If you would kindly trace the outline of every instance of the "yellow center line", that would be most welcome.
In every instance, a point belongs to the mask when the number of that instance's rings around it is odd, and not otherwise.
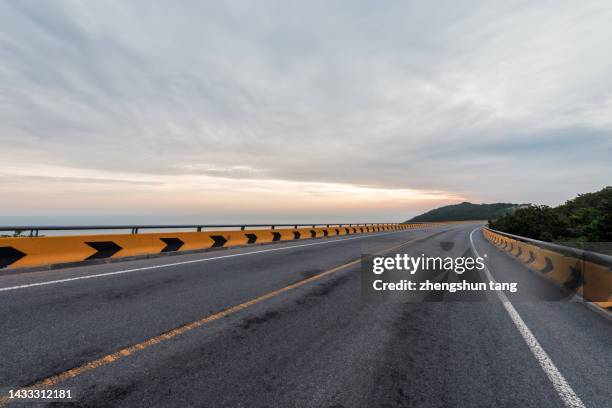
[[[164,333],[150,338],[140,343],[124,348],[100,358],[60,373],[46,378],[36,383],[23,387],[19,389],[36,389],[52,387],[60,383],[100,367],[111,363],[123,357],[126,357],[152,346],[171,339],[192,330],[225,317],[243,310],[288,291],[295,289],[322,278],[362,262],[360,258],[341,265],[340,265],[316,275],[265,294],[190,323],[183,325]],[[417,237],[398,245],[373,254],[378,255],[389,252],[411,243],[424,237]],[[8,395],[0,396],[0,408],[13,400]]]

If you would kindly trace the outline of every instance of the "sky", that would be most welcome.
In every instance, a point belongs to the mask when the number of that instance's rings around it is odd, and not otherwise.
[[[0,223],[109,222],[399,222],[430,208],[465,201],[558,204],[579,194],[612,185],[612,5],[606,1],[437,1],[179,1],[50,1],[4,0],[0,4]]]

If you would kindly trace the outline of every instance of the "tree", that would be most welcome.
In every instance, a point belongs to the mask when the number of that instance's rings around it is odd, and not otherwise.
[[[560,206],[553,208],[546,206],[532,205],[518,209],[511,213],[489,222],[491,228],[510,233],[540,240],[566,242],[612,242],[612,187],[609,186],[597,192],[582,194]]]

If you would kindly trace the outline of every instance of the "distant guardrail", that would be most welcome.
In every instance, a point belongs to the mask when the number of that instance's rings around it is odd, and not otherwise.
[[[425,227],[439,225],[439,223],[414,223],[408,224],[386,223],[312,223],[307,224],[245,224],[223,225],[128,225],[102,226],[8,226],[0,227],[0,231],[28,231],[30,236],[4,237],[0,239],[0,268],[7,268],[11,269],[37,267],[47,267],[86,262],[106,262],[117,259],[148,256],[181,252],[285,241],[290,241],[384,231],[392,231]],[[130,230],[129,234],[107,234],[52,236],[39,236],[40,231]],[[163,232],[139,233],[139,230],[149,230],[172,229],[195,229],[191,232]]]
[[[519,236],[486,228],[483,231],[485,238],[500,249],[508,253],[531,269],[543,275],[552,281],[579,295],[605,309],[612,310],[612,256],[595,252],[560,245]]]
[[[267,228],[271,229],[292,227],[296,229],[299,227],[325,227],[329,228],[334,226],[343,227],[363,227],[385,225],[390,225],[392,224],[370,223],[319,223],[287,224],[270,223],[266,224],[181,224],[143,225],[106,225],[84,226],[0,226],[0,231],[10,231],[21,234],[25,231],[29,237],[38,237],[40,231],[82,231],[111,230],[129,230],[131,234],[137,234],[140,230],[167,229],[181,230],[188,229],[193,229],[198,232],[208,229],[220,228],[245,230],[248,228]],[[415,224],[424,224],[422,223],[412,223]]]

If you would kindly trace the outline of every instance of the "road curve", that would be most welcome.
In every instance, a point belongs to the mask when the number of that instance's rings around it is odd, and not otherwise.
[[[0,395],[23,386],[47,384],[54,389],[71,389],[72,401],[0,400],[9,406],[150,407],[188,406],[207,407],[557,407],[568,405],[494,291],[486,294],[432,293],[422,303],[364,302],[360,296],[360,255],[378,253],[442,256],[473,256],[473,247],[486,258],[489,271],[498,282],[518,282],[519,292],[506,294],[510,303],[584,407],[609,407],[612,400],[612,324],[583,305],[566,301],[558,290],[488,243],[474,224],[443,227],[244,248],[31,273],[0,275]],[[464,275],[467,279],[486,281],[485,274]]]

